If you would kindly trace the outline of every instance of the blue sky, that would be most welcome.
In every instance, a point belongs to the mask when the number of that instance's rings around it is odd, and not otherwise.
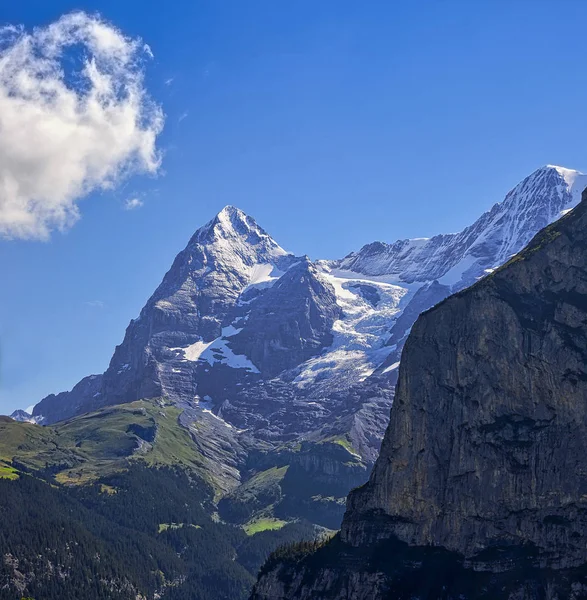
[[[4,4],[0,16],[3,23],[42,27],[75,8],[99,13],[127,35],[144,39],[155,55],[146,68],[146,86],[167,117],[157,144],[164,156],[159,176],[134,176],[117,189],[89,194],[80,204],[81,218],[69,231],[53,233],[49,241],[0,240],[0,267],[4,284],[0,302],[0,413],[32,404],[48,393],[66,390],[87,374],[103,371],[129,320],[135,316],[193,232],[228,203],[249,212],[285,249],[314,258],[338,258],[370,241],[425,236],[462,229],[499,199],[522,178],[546,162],[586,170],[585,137],[587,110],[584,38],[587,4],[580,1],[437,1],[423,2],[269,1],[151,2],[143,0],[81,2],[32,1]],[[136,197],[143,206],[124,211],[124,203]]]

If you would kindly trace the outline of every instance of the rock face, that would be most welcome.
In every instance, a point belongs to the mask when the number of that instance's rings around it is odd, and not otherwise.
[[[254,303],[240,332],[232,337],[232,346],[238,354],[243,354],[249,357],[264,376],[275,376],[285,370],[290,369],[306,361],[326,347],[330,346],[333,340],[332,330],[334,323],[340,316],[341,310],[337,303],[333,287],[321,279],[316,268],[308,259],[304,258],[297,264],[292,266],[258,301]]]
[[[404,348],[395,401],[380,454],[368,483],[350,494],[340,536],[310,556],[268,565],[252,597],[258,600],[368,598],[372,600],[402,598],[578,599],[587,597],[587,227],[587,193],[581,205],[536,236],[527,248],[502,268],[465,291],[456,294],[419,317]]]

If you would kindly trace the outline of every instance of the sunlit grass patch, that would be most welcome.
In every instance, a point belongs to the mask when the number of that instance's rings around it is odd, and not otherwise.
[[[14,480],[19,478],[19,474],[17,470],[11,466],[3,462],[0,462],[0,478]]]
[[[179,523],[160,523],[158,527],[158,532],[159,534],[165,531],[170,530],[180,529],[184,527],[191,527],[197,529],[201,529],[200,525],[189,524]]]
[[[253,535],[260,532],[270,530],[278,530],[285,526],[288,522],[275,518],[264,518],[250,522],[243,526],[243,528],[248,535]]]

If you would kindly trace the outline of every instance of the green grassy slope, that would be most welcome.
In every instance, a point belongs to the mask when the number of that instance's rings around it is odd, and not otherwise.
[[[181,410],[161,399],[155,400],[143,400],[124,405],[112,406],[47,427],[41,427],[27,423],[20,423],[7,419],[0,420],[0,464],[11,465],[17,471],[41,471],[52,476],[57,483],[74,484],[86,484],[112,473],[126,469],[135,462],[143,462],[151,466],[182,466],[204,475],[205,461],[189,432],[176,423]]]
[[[11,557],[0,564],[0,600],[24,597],[67,600],[79,597],[114,600],[142,597],[151,600],[159,593],[163,599],[204,598],[208,600],[243,600],[247,598],[258,569],[271,551],[281,544],[313,536],[316,528],[308,523],[284,521],[258,510],[239,523],[224,523],[217,514],[218,483],[193,434],[178,423],[180,409],[163,400],[156,399],[109,407],[47,427],[0,418],[0,509],[4,525],[0,532],[0,556]],[[287,466],[259,473],[243,486],[245,497],[279,485],[287,471]],[[65,580],[59,575],[70,573]]]

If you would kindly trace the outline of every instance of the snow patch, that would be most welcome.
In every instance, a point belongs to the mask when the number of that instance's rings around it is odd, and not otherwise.
[[[467,255],[439,279],[438,282],[444,285],[453,286],[462,280],[467,271],[473,267],[478,262],[478,258],[471,255]]]
[[[341,318],[334,322],[332,333],[334,337],[333,344],[319,356],[309,360],[302,365],[294,381],[301,387],[312,386],[330,392],[335,388],[341,389],[360,382],[368,378],[393,350],[385,345],[389,335],[389,330],[408,298],[418,289],[419,285],[407,285],[399,286],[385,280],[395,278],[386,276],[370,277],[350,271],[333,269],[323,262],[318,265],[321,277],[334,288],[337,302],[342,310]],[[368,285],[374,288],[379,297],[376,307],[365,299],[356,284]]]
[[[267,284],[271,285],[285,273],[273,265],[268,263],[259,263],[261,264],[256,264],[249,270],[249,283],[243,291],[245,291],[253,286],[258,287],[267,287]]]
[[[254,373],[259,373],[257,367],[244,355],[235,354],[229,346],[229,338],[242,331],[231,325],[223,328],[221,336],[209,342],[200,341],[183,348],[169,348],[169,350],[183,353],[183,360],[193,362],[200,361],[205,361],[212,365],[218,363],[236,369],[244,369]]]
[[[383,369],[382,374],[390,372],[398,368],[400,363],[399,361],[396,362]]]
[[[195,396],[195,402],[197,406],[201,409],[203,413],[207,414],[219,421],[228,428],[232,429],[236,429],[235,427],[226,421],[221,417],[217,415],[212,411],[213,405],[212,399],[208,394],[202,398]]]

